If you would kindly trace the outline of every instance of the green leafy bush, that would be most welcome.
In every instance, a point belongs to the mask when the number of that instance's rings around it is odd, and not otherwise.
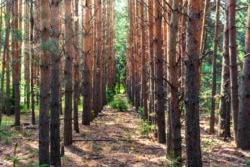
[[[115,99],[108,104],[113,108],[123,112],[127,111],[129,108],[129,104],[127,100],[122,99],[118,98],[119,99]]]

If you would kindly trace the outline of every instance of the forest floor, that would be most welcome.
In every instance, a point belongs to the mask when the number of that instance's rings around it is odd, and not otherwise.
[[[150,130],[150,126],[141,120],[136,112],[132,109],[125,112],[120,112],[111,108],[107,105],[96,119],[92,122],[90,126],[86,126],[80,125],[80,133],[73,133],[73,142],[72,146],[65,146],[65,154],[62,158],[62,166],[65,167],[158,167],[173,166],[171,160],[166,158],[165,155],[166,146],[162,144],[158,144],[153,134]],[[0,135],[0,167],[8,167],[13,166],[13,162],[16,162],[16,167],[38,167],[38,130],[37,126],[25,126],[18,130],[9,126],[0,126],[0,132],[4,135]],[[224,142],[215,135],[213,136],[208,134],[207,131],[208,120],[206,116],[201,116],[201,139],[203,166],[208,167],[239,167],[250,166],[250,152],[240,150],[235,148],[233,141]],[[185,155],[185,144],[183,144],[183,155]],[[186,137],[183,133],[182,138]],[[184,161],[185,163],[185,156],[183,156]]]

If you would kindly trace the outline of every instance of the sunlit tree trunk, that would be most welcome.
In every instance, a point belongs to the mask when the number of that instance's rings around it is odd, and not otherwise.
[[[225,137],[224,138],[225,141],[228,137],[231,137],[230,130],[230,84],[230,80],[229,53],[229,43],[228,24],[228,8],[226,4],[225,15],[225,19],[223,37],[223,47],[222,66],[222,70],[221,79],[222,77],[221,86],[221,94],[219,111],[220,115],[219,122],[219,136]]]
[[[50,44],[49,46],[50,40],[49,42],[50,34],[50,5],[49,0],[43,0],[41,4],[41,14],[40,12],[41,21],[40,25],[41,25],[40,29],[41,33],[41,45],[40,45],[42,49],[41,64],[40,66],[41,70],[40,95],[40,103],[39,124],[39,165],[50,164],[49,149],[49,111],[50,89]]]
[[[237,147],[242,149],[245,150],[250,150],[250,122],[249,124],[250,116],[250,3],[248,6],[247,29],[246,31],[245,46],[245,53],[246,53],[243,66],[243,71],[241,88],[240,105],[239,111],[238,126],[237,132],[238,134]]]
[[[229,30],[229,50],[230,70],[230,76],[231,98],[231,110],[233,114],[233,124],[235,137],[235,141],[237,141],[237,131],[238,111],[239,107],[238,93],[238,77],[237,60],[236,41],[236,24],[235,20],[236,8],[236,0],[228,0],[228,6],[229,14],[228,12],[229,18],[228,26]]]
[[[214,129],[215,119],[215,106],[216,96],[215,98],[216,92],[216,74],[217,66],[216,68],[217,62],[216,64],[217,58],[217,54],[218,42],[219,24],[220,4],[220,0],[216,0],[216,16],[215,20],[214,35],[214,47],[213,51],[212,66],[212,86],[211,103],[210,121],[210,127],[209,131],[211,135],[212,134],[216,131]]]
[[[201,167],[202,165],[201,156],[200,137],[199,114],[199,60],[200,52],[199,47],[200,49],[201,31],[201,23],[202,17],[201,19],[202,4],[202,0],[188,0],[188,16],[189,16],[187,24],[187,43],[185,61],[185,103],[185,110],[186,108],[185,117],[185,124],[186,132],[185,130],[186,148],[186,167]]]

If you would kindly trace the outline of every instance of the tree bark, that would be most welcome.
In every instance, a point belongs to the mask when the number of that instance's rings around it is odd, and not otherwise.
[[[226,20],[224,24],[223,44],[223,48],[222,65],[222,74],[221,79],[222,77],[221,86],[221,94],[219,111],[220,115],[219,124],[219,136],[225,137],[224,138],[225,141],[228,137],[231,137],[230,130],[230,84],[230,78],[229,59],[229,43],[228,24],[228,8],[226,4],[225,16]]]
[[[91,0],[86,0],[85,4],[83,6],[83,31],[84,29],[83,36],[83,60],[83,76],[84,74],[83,81],[83,94],[84,98],[83,105],[84,103],[84,108],[82,116],[82,124],[85,125],[89,125],[91,120],[92,104],[92,78],[92,67],[93,63],[92,58],[92,45],[91,26]]]
[[[212,134],[216,131],[214,129],[215,119],[215,103],[216,99],[215,94],[216,96],[216,68],[217,62],[216,64],[217,59],[217,55],[218,41],[219,22],[220,6],[220,0],[216,0],[216,16],[215,20],[214,35],[214,47],[213,51],[212,66],[212,86],[211,103],[210,121],[210,131],[209,129],[210,134]]]
[[[165,122],[165,102],[164,97],[165,99],[165,93],[163,87],[163,59],[164,61],[163,55],[162,44],[163,46],[162,35],[162,20],[161,1],[155,1],[155,9],[154,13],[155,21],[154,30],[155,34],[155,38],[153,42],[154,50],[154,56],[156,68],[155,66],[156,81],[155,82],[156,90],[155,94],[157,103],[156,109],[157,131],[158,142],[161,143],[166,143],[166,139]]]
[[[51,165],[57,167],[61,166],[60,151],[60,122],[59,118],[60,112],[60,62],[60,53],[59,38],[61,33],[60,30],[60,0],[52,0],[51,3],[51,7],[50,11],[53,16],[50,21],[51,29],[50,28],[51,42],[51,86],[51,98],[50,107],[51,111],[50,132],[50,144],[51,142],[50,151],[50,160]]]
[[[185,62],[185,107],[186,111],[185,116],[185,120],[186,120],[185,124],[186,132],[185,130],[186,142],[186,158],[187,156],[186,165],[188,167],[201,167],[202,165],[201,156],[200,137],[199,114],[199,60],[200,52],[199,47],[200,49],[201,31],[201,22],[202,0],[188,0],[188,11],[187,34],[187,42]]]
[[[20,40],[18,34],[19,29],[18,20],[18,0],[14,0],[14,5],[12,9],[13,14],[13,18],[12,25],[13,23],[12,29],[13,27],[12,40],[12,77],[13,89],[14,105],[15,119],[15,123],[14,121],[15,126],[20,126],[20,76],[21,74],[20,69],[21,59],[19,50],[19,46],[18,41]]]
[[[73,93],[72,86],[72,79],[73,73],[72,75],[73,69],[73,44],[72,46],[73,38],[72,18],[72,5],[71,1],[66,0],[65,3],[65,59],[66,57],[65,64],[64,76],[65,84],[65,102],[64,121],[64,145],[71,145],[72,143],[72,97]]]
[[[241,89],[240,103],[238,119],[238,127],[237,132],[238,134],[237,147],[242,149],[245,150],[250,150],[250,122],[249,124],[250,116],[250,5],[249,3],[248,7],[247,26],[245,42],[245,52],[246,54],[244,59],[243,70],[242,80]]]
[[[239,108],[238,91],[238,77],[237,60],[236,41],[236,24],[235,20],[236,8],[236,0],[228,0],[229,20],[229,25],[228,23],[229,31],[229,49],[230,69],[230,76],[231,98],[231,109],[233,116],[234,134],[235,140],[237,143],[237,130],[238,112]]]
[[[178,61],[176,48],[178,37],[177,39],[179,12],[179,0],[175,0],[172,4],[172,12],[169,26],[168,37],[168,67],[169,81],[170,85],[167,86],[169,86],[170,94],[169,109],[171,128],[171,135],[173,156],[176,161],[174,161],[177,166],[181,165],[181,156],[182,152],[181,141],[182,143],[181,136],[181,124],[180,120],[179,101],[179,85],[178,78],[179,80],[178,69]]]
[[[50,5],[49,0],[43,0],[41,4],[41,14],[40,12],[41,20],[41,28],[40,26],[41,34],[41,45],[42,51],[41,62],[40,69],[41,67],[41,72],[40,93],[40,104],[39,123],[39,165],[50,164],[49,149],[49,110],[50,88],[50,51],[49,53],[50,47],[49,43],[50,33],[49,35],[50,27]]]

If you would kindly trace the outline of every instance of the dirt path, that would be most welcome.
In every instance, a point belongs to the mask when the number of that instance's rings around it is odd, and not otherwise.
[[[72,146],[66,148],[65,156],[66,160],[63,162],[63,166],[67,167],[71,166],[92,167],[126,167],[156,167],[165,166],[165,146],[163,145],[157,144],[157,142],[151,140],[141,135],[140,124],[141,120],[134,111],[124,112],[118,112],[110,108],[106,107],[96,120],[94,120],[89,127],[83,126],[80,127],[81,131],[80,134],[74,134],[74,139],[77,140]]]

